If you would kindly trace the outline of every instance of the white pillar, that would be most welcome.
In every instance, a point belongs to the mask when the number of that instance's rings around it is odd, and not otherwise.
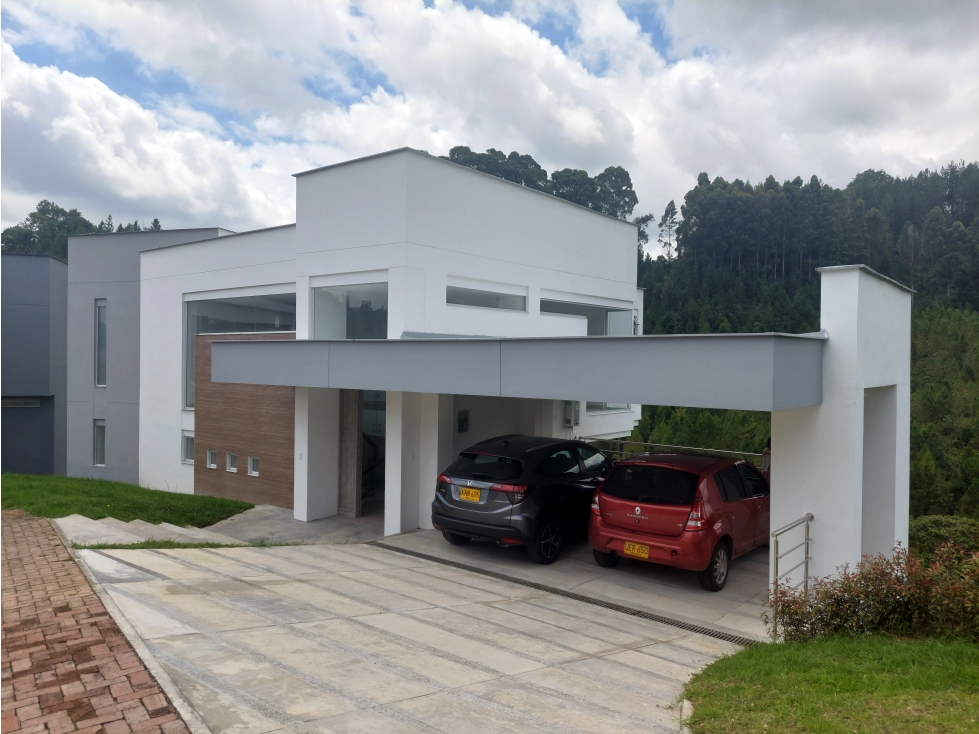
[[[849,564],[851,568],[867,553],[888,552],[899,542],[907,546],[909,496],[910,368],[910,292],[894,283],[856,266],[821,269],[821,325],[828,335],[823,358],[823,403],[814,407],[772,412],[771,527],[775,530],[809,513],[813,513],[810,575],[832,575],[840,565]],[[782,562],[782,570],[796,564],[789,557]],[[801,570],[795,573],[795,581],[801,580]],[[783,550],[796,542],[784,542]]]
[[[337,514],[338,501],[339,423],[339,391],[335,389],[296,387],[295,406],[294,504],[294,518],[301,521],[309,521]]]
[[[436,480],[439,473],[448,467],[454,458],[452,454],[452,439],[453,395],[420,394],[420,405],[419,448],[418,505],[417,528],[432,529],[431,516],[431,504],[434,500]]]
[[[403,418],[403,393],[399,391],[386,391],[385,443],[384,536],[401,533],[402,499]]]

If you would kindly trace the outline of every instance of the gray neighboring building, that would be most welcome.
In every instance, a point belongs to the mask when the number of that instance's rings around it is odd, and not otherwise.
[[[48,255],[2,254],[2,395],[2,471],[37,474],[64,474],[66,470],[66,304],[68,268],[64,261]]]
[[[71,236],[68,242],[67,297],[67,475],[100,478],[137,484],[139,479],[140,288],[140,252],[233,234],[222,228],[201,228]]]

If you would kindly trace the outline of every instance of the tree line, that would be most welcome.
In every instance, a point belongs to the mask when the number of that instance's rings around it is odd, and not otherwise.
[[[128,224],[115,225],[111,214],[95,225],[74,208],[67,210],[48,200],[41,200],[30,214],[20,223],[4,229],[0,235],[0,249],[5,253],[30,254],[47,254],[66,260],[68,236],[95,233],[113,233],[163,229],[159,219],[154,218],[149,226],[141,225],[138,220]]]

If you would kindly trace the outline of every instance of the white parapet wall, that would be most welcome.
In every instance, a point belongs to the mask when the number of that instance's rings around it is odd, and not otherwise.
[[[772,412],[771,525],[775,530],[812,512],[810,577],[832,575],[844,564],[852,568],[867,554],[890,553],[897,544],[907,545],[909,494],[910,414],[910,337],[911,291],[861,265],[821,268],[821,326],[828,336],[823,355],[823,391],[821,404]],[[783,561],[783,570],[802,560],[800,555]],[[802,569],[792,573],[792,582],[801,581]],[[795,536],[781,548],[794,546]]]

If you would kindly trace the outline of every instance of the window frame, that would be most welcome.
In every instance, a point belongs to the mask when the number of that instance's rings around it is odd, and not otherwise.
[[[247,461],[247,472],[248,476],[257,477],[259,476],[259,457],[255,456],[248,456]],[[253,467],[253,461],[254,463],[254,470]]]
[[[107,299],[100,298],[95,300],[94,357],[94,387],[106,387],[107,383]],[[102,373],[100,382],[100,365]]]
[[[93,419],[93,452],[92,456],[93,466],[99,466],[104,467],[106,464],[106,423],[105,419]],[[101,463],[99,463],[99,430],[101,427]]]
[[[217,451],[209,448],[206,452],[206,468],[213,469],[217,469]]]
[[[519,294],[446,284],[445,302],[447,306],[457,306],[469,308],[478,308],[493,311],[504,311],[514,313],[529,313],[529,299],[527,293]],[[507,306],[496,306],[462,302],[449,299],[477,295],[481,295],[489,298],[496,297],[499,302],[503,299],[522,299],[522,305],[519,309]]]
[[[194,431],[182,430],[181,433],[181,460],[183,464],[194,465],[194,451],[193,447],[194,435]],[[187,455],[187,439],[190,439],[191,443],[191,449],[190,456]]]
[[[226,452],[226,471],[230,473],[237,473],[237,454],[230,452]]]

